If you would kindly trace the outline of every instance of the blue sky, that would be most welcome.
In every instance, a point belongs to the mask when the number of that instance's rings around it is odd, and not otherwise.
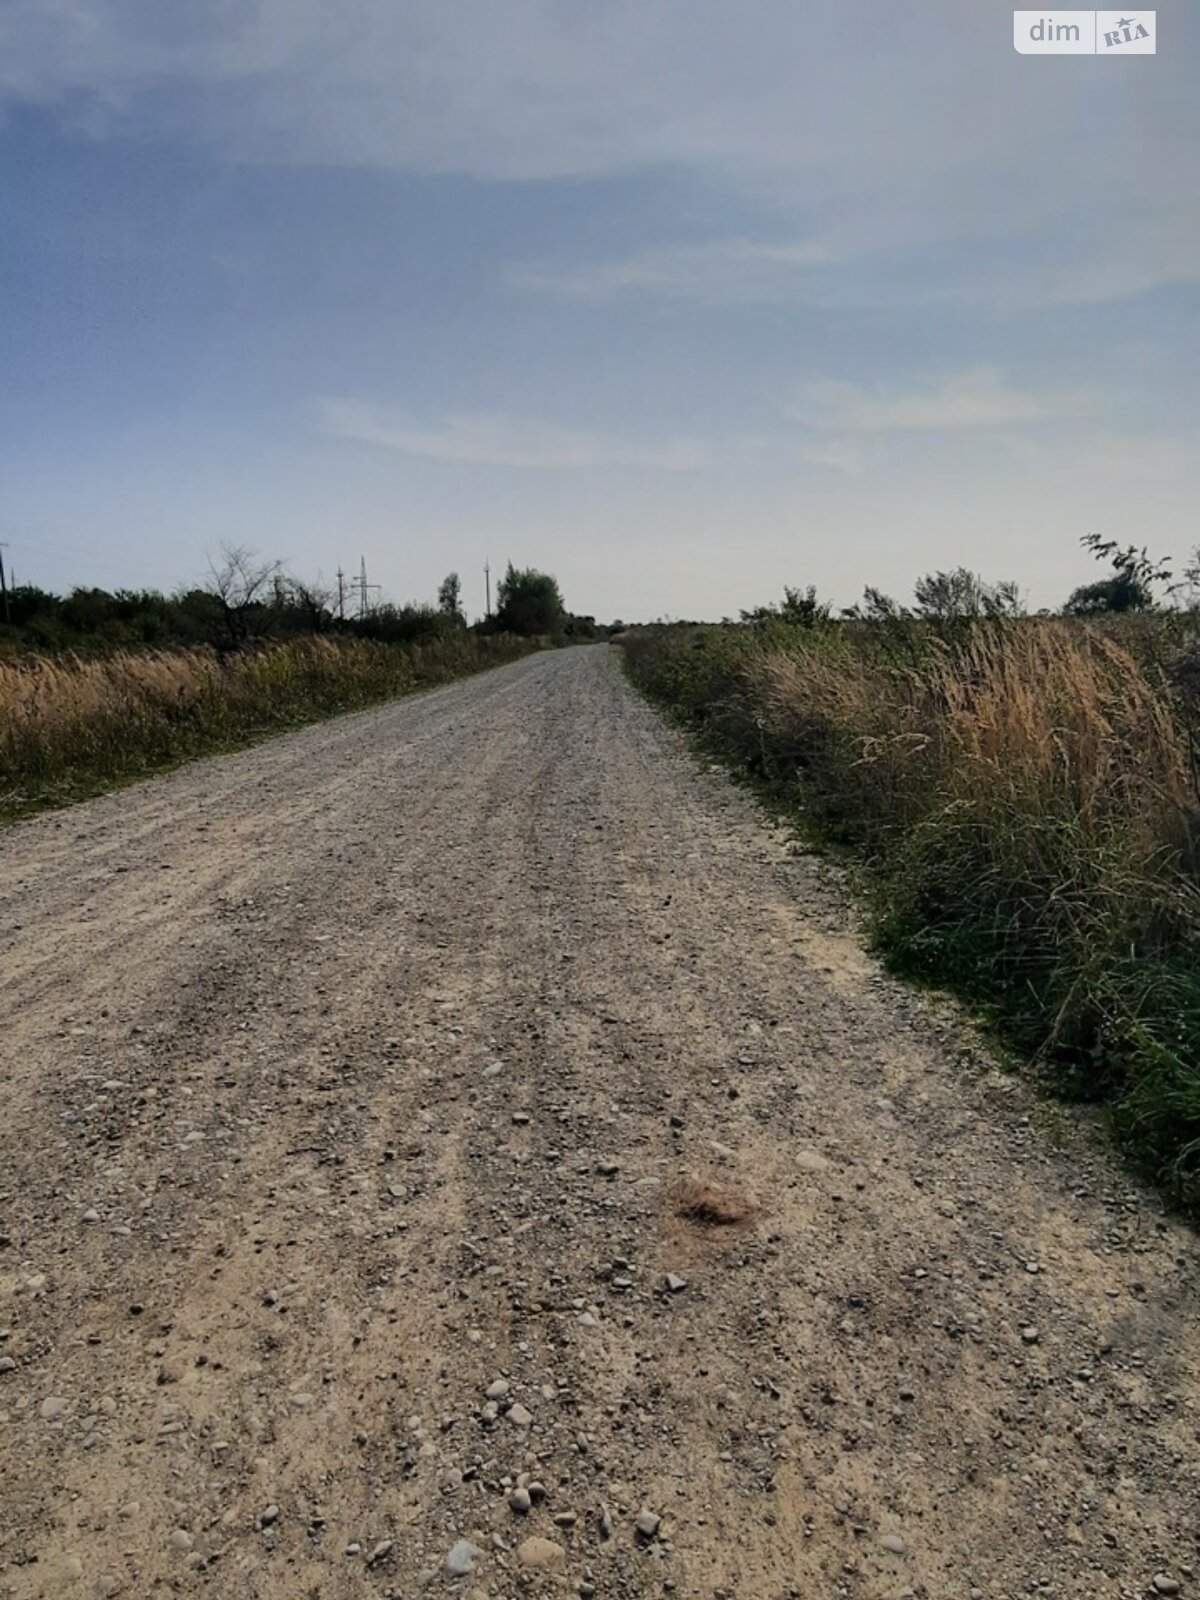
[[[1040,605],[1094,574],[1077,541],[1090,530],[1181,557],[1200,540],[1197,518],[1200,34],[1194,10],[1159,10],[1157,56],[1120,60],[1016,55],[1010,11],[990,4],[669,0],[195,0],[184,9],[143,0],[7,0],[0,12],[0,536],[21,580],[169,586],[198,577],[222,542],[248,544],[306,574],[366,562],[392,597],[429,597],[452,566],[480,611],[484,558],[550,567],[573,607],[603,616],[722,615],[809,581],[846,604],[869,582],[903,595],[921,570],[963,563],[1022,583]]]

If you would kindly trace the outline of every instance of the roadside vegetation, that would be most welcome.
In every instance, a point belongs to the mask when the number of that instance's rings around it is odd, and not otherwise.
[[[9,621],[0,626],[0,821],[76,799],[206,753],[235,748],[269,734],[487,669],[539,648],[595,635],[593,620],[568,615],[553,576],[510,567],[500,584],[498,613],[470,627],[462,611],[459,576],[451,572],[440,586],[437,605],[377,605],[347,619],[328,589],[291,578],[279,567],[240,549],[226,551],[204,587],[172,595],[76,589],[65,598],[21,587],[9,593]]]
[[[1091,540],[1091,548],[1111,569],[1109,577],[1072,595],[1061,616],[1024,616],[1015,584],[989,584],[965,570],[920,579],[910,607],[868,588],[862,604],[836,619],[813,591],[788,590],[784,602],[721,625],[678,624],[631,630],[622,637],[629,672],[647,694],[673,710],[714,753],[759,785],[800,822],[808,838],[852,852],[869,888],[879,946],[898,968],[973,1000],[1061,1093],[1105,1104],[1117,1137],[1179,1204],[1200,1212],[1200,629],[1195,605],[1196,566],[1160,607],[1154,603],[1171,576],[1144,554]]]

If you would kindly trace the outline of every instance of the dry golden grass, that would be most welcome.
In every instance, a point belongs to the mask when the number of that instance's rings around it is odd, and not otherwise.
[[[0,814],[14,814],[57,799],[65,799],[206,751],[233,746],[266,732],[349,709],[515,658],[529,646],[507,637],[465,634],[411,647],[313,636],[221,656],[207,650],[121,653],[94,659],[27,657],[0,661]]]
[[[1186,743],[1161,682],[1153,682],[1128,649],[1102,633],[1056,621],[974,630],[953,650],[934,648],[917,664],[885,664],[854,646],[832,650],[813,635],[786,650],[763,648],[748,657],[745,673],[768,722],[786,737],[815,722],[852,744],[861,786],[912,817],[923,814],[933,793],[940,802],[1066,809],[1074,825],[1090,832],[1118,825],[1136,854],[1149,859],[1190,819],[1196,807]]]

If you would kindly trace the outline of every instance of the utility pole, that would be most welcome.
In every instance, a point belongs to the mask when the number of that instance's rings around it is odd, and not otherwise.
[[[11,615],[3,555],[2,551],[10,546],[5,542],[0,542],[0,596],[2,596],[5,625],[11,624]]]
[[[491,615],[490,565],[487,559],[485,559],[486,612],[486,616],[490,619]]]
[[[350,581],[348,588],[358,590],[359,606],[359,620],[365,620],[370,611],[369,596],[369,590],[381,590],[381,584],[368,584],[365,557],[360,557],[361,565],[360,576],[356,579]]]
[[[337,571],[338,616],[340,621],[345,622],[345,580],[343,570],[339,564]]]

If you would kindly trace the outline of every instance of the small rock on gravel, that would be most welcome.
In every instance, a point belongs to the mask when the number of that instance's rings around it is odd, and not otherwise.
[[[660,1516],[645,1508],[639,1515],[636,1522],[636,1532],[642,1539],[651,1540],[657,1535],[661,1522]]]
[[[56,1420],[64,1416],[69,1409],[69,1401],[65,1398],[58,1396],[51,1396],[44,1399],[40,1408],[40,1414],[43,1420],[50,1421]]]
[[[517,1403],[510,1408],[507,1414],[509,1419],[518,1427],[527,1428],[532,1424],[533,1418],[531,1413],[521,1404]]]
[[[907,1547],[903,1538],[894,1534],[883,1535],[880,1542],[883,1549],[889,1553],[898,1556],[903,1556],[906,1552]]]
[[[1163,1572],[1155,1575],[1152,1581],[1155,1592],[1161,1595],[1176,1595],[1181,1591],[1179,1582]]]
[[[565,1550],[561,1545],[541,1537],[531,1536],[522,1542],[517,1551],[517,1564],[525,1570],[555,1572],[562,1571],[565,1566]]]
[[[513,1511],[521,1516],[527,1514],[531,1508],[532,1500],[529,1490],[523,1487],[516,1487],[509,1493],[508,1504]]]
[[[830,1166],[829,1160],[818,1152],[810,1149],[795,1152],[793,1159],[797,1169],[804,1172],[816,1174],[827,1171]]]
[[[678,1274],[669,1271],[665,1276],[665,1286],[668,1292],[672,1294],[681,1292],[688,1287],[688,1279]]]
[[[460,1539],[453,1546],[446,1557],[445,1568],[447,1575],[453,1577],[468,1576],[474,1569],[474,1562],[481,1552],[470,1540]]]

